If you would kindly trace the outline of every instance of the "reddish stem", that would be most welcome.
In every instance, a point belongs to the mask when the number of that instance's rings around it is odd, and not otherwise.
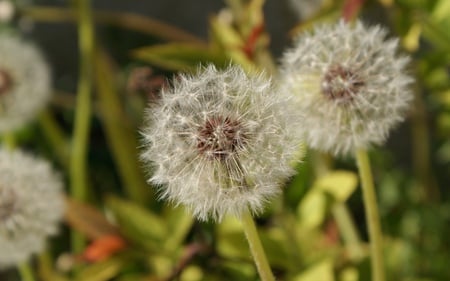
[[[263,22],[253,28],[245,43],[245,44],[242,49],[249,59],[253,59],[254,53],[256,47],[256,43],[259,37],[263,32],[265,27]]]

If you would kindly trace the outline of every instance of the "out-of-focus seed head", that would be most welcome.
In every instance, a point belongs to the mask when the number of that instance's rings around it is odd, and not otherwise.
[[[40,52],[31,44],[14,35],[8,34],[0,34],[0,133],[11,131],[18,129],[35,118],[37,114],[48,102],[51,96],[50,77],[49,69]]]
[[[387,31],[378,26],[368,27],[357,21],[354,25],[342,21],[337,24],[317,27],[312,33],[303,33],[298,36],[294,47],[285,52],[282,61],[280,82],[281,91],[297,96],[297,108],[305,114],[301,128],[310,147],[337,155],[346,155],[358,148],[366,148],[374,144],[382,144],[386,139],[391,129],[403,120],[410,106],[413,95],[409,87],[413,80],[406,70],[410,58],[398,54],[398,39],[385,39]]]
[[[59,176],[55,173],[47,162],[33,157],[20,151],[11,151],[0,148],[0,269],[15,266],[25,261],[33,254],[40,252],[43,248],[47,237],[56,233],[59,223],[62,218],[64,210],[64,201],[62,191],[62,182]]]

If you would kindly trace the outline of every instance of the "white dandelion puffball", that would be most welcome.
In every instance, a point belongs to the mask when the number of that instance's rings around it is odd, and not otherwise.
[[[62,182],[59,176],[55,173],[47,162],[35,158],[23,152],[0,149],[0,269],[17,265],[27,260],[32,254],[39,253],[43,248],[47,237],[56,233],[64,212],[64,201],[62,192]]]
[[[299,154],[299,138],[290,124],[296,122],[296,113],[291,110],[287,98],[279,96],[273,91],[270,80],[261,75],[249,76],[238,66],[231,66],[225,70],[218,70],[213,66],[208,66],[195,76],[182,75],[174,80],[171,88],[162,90],[160,103],[148,111],[146,123],[143,133],[145,148],[141,158],[150,165],[153,172],[150,182],[160,186],[160,197],[188,207],[198,219],[203,220],[210,218],[220,221],[225,214],[241,215],[247,209],[254,213],[261,212],[265,202],[280,192],[283,182],[293,174],[292,162]]]
[[[12,34],[0,34],[0,133],[18,129],[34,118],[37,114],[47,103],[51,95],[50,78],[50,74],[49,69],[40,52],[31,44]]]
[[[294,46],[285,53],[282,59],[280,86],[282,90],[291,93],[297,97],[297,108],[305,114],[302,126],[306,142],[310,147],[337,155],[345,155],[351,153],[356,149],[365,149],[374,144],[382,144],[386,139],[391,128],[403,120],[409,108],[413,95],[409,87],[413,80],[405,71],[410,58],[397,54],[398,46],[398,39],[385,39],[387,32],[378,26],[368,27],[359,22],[352,24],[341,21],[337,24],[318,27],[311,33],[301,34],[297,39]]]

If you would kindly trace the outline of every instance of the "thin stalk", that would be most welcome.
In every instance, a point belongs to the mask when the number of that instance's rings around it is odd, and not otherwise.
[[[69,150],[67,138],[63,131],[54,119],[50,111],[45,111],[40,114],[39,119],[39,124],[45,136],[49,142],[52,147],[53,147],[60,162],[63,166],[68,167],[69,163]]]
[[[145,179],[141,171],[138,161],[137,143],[135,135],[135,130],[131,125],[123,109],[119,96],[119,94],[114,86],[115,80],[115,74],[112,69],[112,65],[107,56],[102,52],[97,52],[95,57],[95,70],[96,82],[100,113],[101,113],[101,121],[105,130],[108,144],[112,151],[113,156],[119,172],[125,192],[133,201],[143,204],[148,203],[150,197],[150,189],[146,184]]]
[[[359,172],[361,180],[362,191],[367,223],[370,242],[371,261],[372,271],[372,281],[384,281],[385,277],[383,255],[383,241],[378,210],[375,189],[368,155],[366,151],[362,149],[358,149],[356,152],[356,158],[358,165]]]
[[[342,236],[345,245],[351,259],[357,261],[361,259],[365,256],[365,252],[361,245],[361,240],[358,232],[355,226],[353,219],[347,206],[345,203],[340,203],[340,202],[333,205],[332,212]]]
[[[411,127],[412,129],[412,152],[414,172],[417,176],[420,185],[422,189],[421,192],[422,197],[429,202],[438,202],[440,197],[440,192],[433,180],[434,176],[433,176],[430,153],[430,136],[427,119],[428,119],[426,106],[424,102],[424,97],[420,95],[420,90],[416,88],[415,92],[414,105],[414,109],[411,120],[413,124]]]
[[[92,64],[94,57],[94,40],[92,14],[89,0],[77,0],[78,22],[78,31],[80,54],[80,74],[79,78],[76,105],[75,122],[73,136],[73,142],[70,166],[70,176],[71,194],[74,199],[81,201],[85,201],[87,196],[87,160],[88,140],[90,127],[91,107],[92,74],[93,70]],[[77,253],[83,249],[85,242],[80,233],[73,231],[72,236],[72,250]]]
[[[345,202],[336,202],[332,209],[332,213],[335,220],[337,224],[346,248],[352,260],[360,260],[365,254],[361,241],[359,233],[355,225],[353,218],[347,205]],[[320,153],[321,154],[316,153],[314,160],[314,165],[316,177],[319,178],[325,175],[330,172],[330,168],[332,165],[332,159],[329,155]]]
[[[98,11],[98,10],[93,13],[94,20],[100,24],[110,25],[154,36],[167,41],[180,41],[207,46],[207,42],[197,36],[176,27],[155,19],[150,18],[146,16],[142,16],[128,12]],[[39,6],[30,6],[22,9],[20,13],[36,21],[48,23],[72,22],[76,20],[76,12],[69,9],[62,8]]]
[[[241,217],[242,223],[244,229],[245,235],[249,244],[250,250],[253,256],[257,269],[262,281],[275,281],[275,279],[272,272],[258,234],[257,229],[252,216],[248,210],[246,210]]]
[[[28,263],[24,263],[18,266],[18,271],[22,281],[35,281],[34,273],[31,267]]]

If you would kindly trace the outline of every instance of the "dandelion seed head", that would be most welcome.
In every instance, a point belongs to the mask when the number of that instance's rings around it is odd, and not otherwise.
[[[149,181],[159,186],[160,196],[175,203],[187,206],[197,218],[204,220],[211,218],[219,220],[226,214],[240,215],[246,208],[255,213],[261,212],[268,200],[279,193],[282,183],[294,173],[290,163],[299,153],[299,138],[294,127],[288,127],[299,118],[294,110],[290,110],[290,105],[286,97],[277,96],[269,79],[261,75],[250,76],[237,66],[232,66],[225,70],[218,70],[212,66],[208,66],[196,75],[182,75],[173,81],[172,86],[162,90],[159,104],[149,109],[143,135],[145,146],[142,155],[143,161],[149,164],[152,175]]]
[[[25,261],[33,254],[40,252],[43,248],[47,237],[56,233],[58,224],[63,215],[64,207],[61,178],[51,169],[49,164],[43,160],[37,159],[20,151],[10,151],[0,148],[0,268],[5,268],[13,266]]]
[[[391,129],[403,120],[411,104],[412,96],[410,85],[414,80],[407,74],[408,57],[398,54],[398,39],[386,39],[387,31],[379,26],[369,27],[358,21],[353,25],[340,20],[339,24],[316,27],[313,32],[299,35],[294,46],[285,53],[282,59],[280,86],[284,92],[293,93],[296,97],[298,110],[304,113],[304,122],[302,128],[307,143],[310,147],[337,155],[351,154],[357,148],[366,148],[384,143]]]
[[[47,65],[40,52],[31,44],[14,35],[8,34],[0,34],[0,133],[18,129],[36,117],[37,113],[46,105],[51,95],[50,82],[50,73]]]

